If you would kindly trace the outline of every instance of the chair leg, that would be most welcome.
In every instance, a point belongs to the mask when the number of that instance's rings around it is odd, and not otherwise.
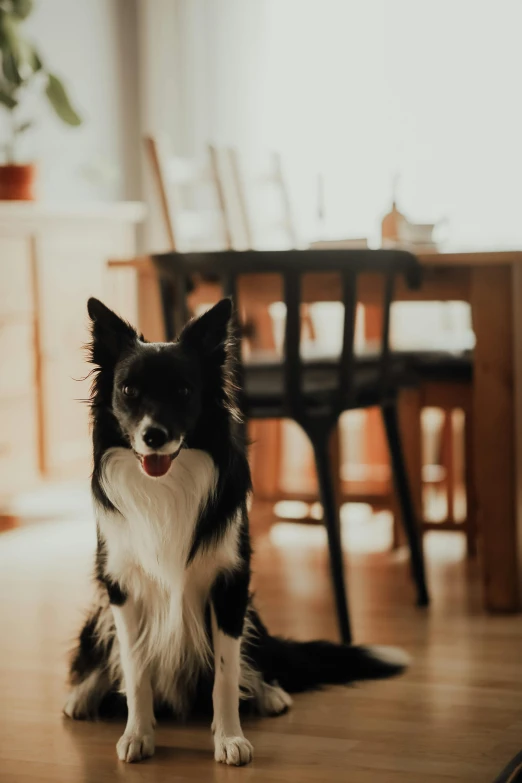
[[[313,446],[318,480],[323,510],[323,516],[327,531],[330,559],[331,573],[341,638],[344,644],[350,644],[352,640],[344,574],[344,567],[341,542],[339,510],[336,500],[336,489],[335,478],[332,474],[328,432],[308,434]]]
[[[396,404],[390,404],[382,407],[382,413],[390,451],[393,475],[401,508],[403,524],[409,545],[412,571],[417,590],[417,601],[420,606],[428,606],[429,600],[425,577],[424,557],[418,523],[416,519],[402,447],[398,422],[397,408]]]
[[[469,402],[464,411],[465,416],[464,425],[464,474],[466,497],[466,516],[467,520],[466,527],[467,555],[472,558],[477,555],[477,536],[478,538],[476,504],[474,486],[474,472],[473,467],[474,451],[472,433],[472,391],[470,387],[468,396]]]
[[[397,412],[403,453],[407,472],[414,511],[418,521],[421,538],[423,534],[424,511],[423,506],[423,485],[422,466],[423,462],[422,445],[422,389],[416,388],[401,389],[397,402]],[[397,492],[394,485],[393,501],[394,523],[393,538],[399,547],[407,544],[402,521],[401,505]]]
[[[455,524],[455,469],[454,438],[454,427],[453,423],[452,408],[448,407],[444,411],[444,419],[442,433],[442,442],[441,446],[442,458],[442,463],[445,467],[446,475],[445,479],[447,504],[446,520],[451,523]]]

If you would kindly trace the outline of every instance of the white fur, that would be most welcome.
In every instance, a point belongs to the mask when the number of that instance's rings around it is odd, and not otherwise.
[[[241,639],[235,639],[226,635],[218,628],[214,611],[212,608],[212,632],[214,651],[214,679],[213,698],[214,718],[213,723],[215,754],[215,759],[220,762],[237,766],[249,763],[252,759],[253,749],[251,745],[244,736],[241,728],[239,716],[239,688],[241,661],[240,656]]]
[[[139,618],[136,603],[130,595],[124,605],[111,607],[114,619],[120,654],[120,662],[123,673],[128,711],[126,730],[116,746],[119,759],[130,762],[152,755],[154,751],[154,721],[153,696],[148,668],[141,666],[140,658],[135,653],[135,646],[140,635]]]
[[[384,645],[371,645],[367,649],[373,657],[391,665],[401,666],[405,668],[409,667],[412,661],[411,656],[405,651],[396,647]]]
[[[183,696],[187,682],[211,659],[204,622],[204,610],[212,584],[220,571],[233,569],[237,564],[237,525],[233,524],[218,547],[212,551],[199,552],[187,569],[186,565],[197,521],[202,507],[215,488],[217,478],[215,465],[207,453],[195,450],[182,450],[165,476],[152,480],[141,472],[138,460],[128,449],[111,449],[104,458],[102,477],[103,489],[119,513],[97,509],[99,529],[107,548],[106,572],[135,600],[139,630],[133,651],[142,670],[148,667],[155,697],[165,701],[178,711],[184,711]],[[121,653],[116,644],[111,654],[112,674],[122,680]],[[107,625],[106,617],[101,620]]]
[[[271,685],[262,681],[261,690],[258,699],[258,704],[261,714],[271,716],[278,715],[286,711],[291,707],[293,702],[291,696],[278,685]]]

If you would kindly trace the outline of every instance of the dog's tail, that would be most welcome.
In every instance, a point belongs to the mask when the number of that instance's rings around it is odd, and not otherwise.
[[[271,636],[256,613],[252,612],[251,617],[253,632],[247,644],[247,654],[260,671],[267,682],[276,682],[290,694],[319,688],[324,685],[349,684],[357,681],[388,678],[401,674],[409,665],[409,656],[399,648],[372,646],[352,646],[323,641],[312,641],[302,642]]]

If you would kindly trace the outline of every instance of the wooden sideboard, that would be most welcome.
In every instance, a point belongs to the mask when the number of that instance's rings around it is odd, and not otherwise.
[[[88,371],[82,348],[87,338],[86,300],[91,295],[99,296],[132,320],[136,320],[135,276],[131,273],[112,275],[107,270],[107,259],[132,256],[136,251],[136,228],[146,212],[139,203],[117,203],[91,206],[59,207],[36,203],[2,202],[0,208],[0,502],[3,507],[14,493],[35,486],[43,479],[64,479],[88,474],[90,459],[87,406],[78,401],[88,396],[89,382],[85,377]]]

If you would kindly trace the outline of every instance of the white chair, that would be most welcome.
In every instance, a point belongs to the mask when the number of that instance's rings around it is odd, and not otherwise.
[[[216,149],[210,146],[200,158],[187,158],[171,155],[166,140],[159,136],[146,136],[144,140],[147,154],[156,186],[166,234],[170,245],[169,249],[181,251],[206,251],[231,249],[231,228],[228,220],[220,173],[220,156]]]
[[[239,153],[236,148],[228,148],[227,152],[230,175],[230,180],[223,184],[223,192],[230,216],[238,211],[239,217],[237,225],[241,224],[241,235],[236,239],[244,248],[261,250],[278,249],[290,249],[298,247],[298,238],[293,219],[288,187],[284,176],[280,153],[273,152],[266,156],[247,156]]]

